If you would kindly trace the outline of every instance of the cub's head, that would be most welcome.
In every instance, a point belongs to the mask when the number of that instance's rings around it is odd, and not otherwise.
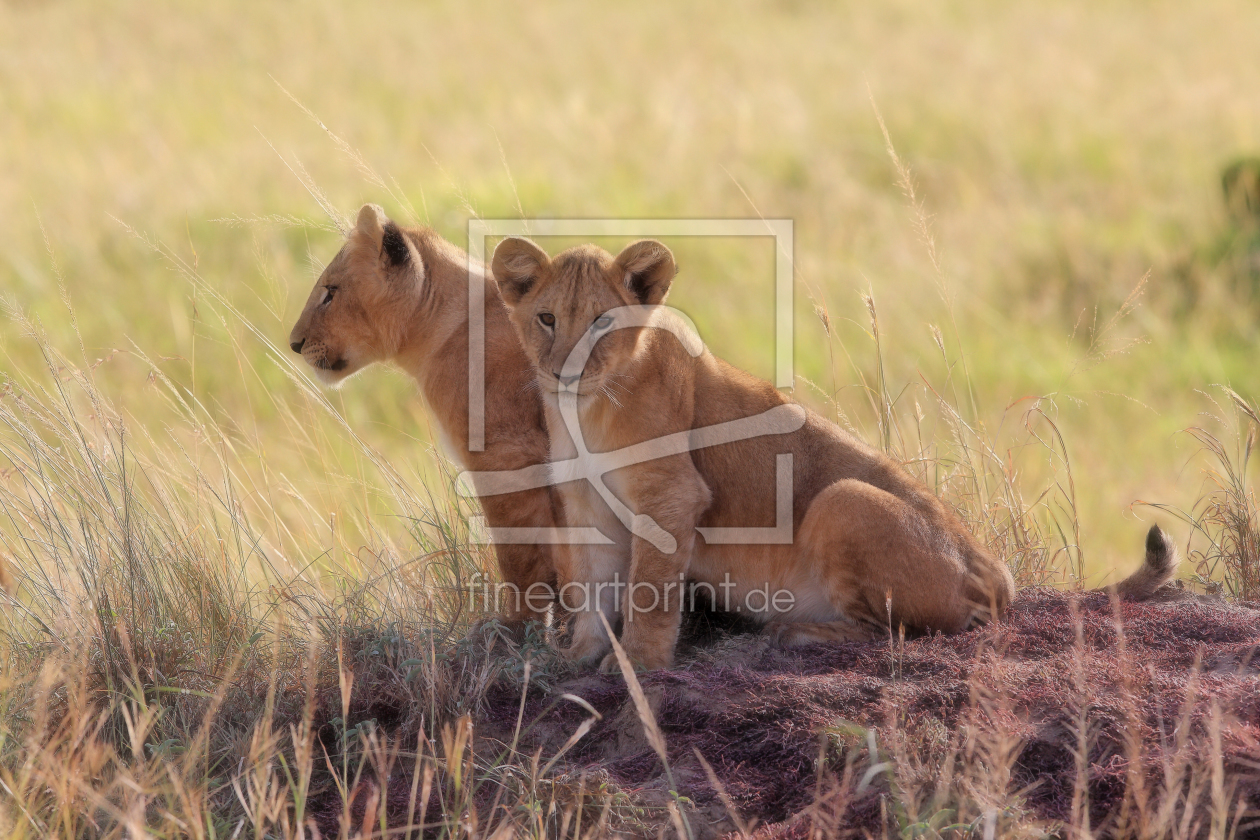
[[[570,391],[588,397],[607,387],[608,381],[636,354],[642,327],[614,328],[612,312],[621,307],[663,303],[677,269],[672,253],[663,244],[648,239],[630,244],[616,257],[592,244],[571,248],[550,259],[540,247],[525,238],[504,239],[493,252],[492,271],[521,341],[545,388],[554,392]],[[589,352],[584,368],[565,367],[577,346],[576,362]]]
[[[319,277],[290,336],[290,348],[301,355],[325,384],[336,385],[373,362],[389,360],[399,351],[422,294],[425,272],[421,258],[410,238],[374,204],[364,204],[359,213],[356,226],[340,251]]]

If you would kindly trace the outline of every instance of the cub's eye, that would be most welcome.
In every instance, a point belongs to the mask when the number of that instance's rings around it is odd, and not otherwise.
[[[553,314],[544,312],[539,314],[538,318],[542,325],[548,328],[553,328],[556,322],[555,318]]]
[[[325,286],[325,293],[320,305],[327,305],[333,298],[338,289],[338,286]]]
[[[612,323],[612,317],[605,315],[596,319],[593,324],[593,330],[600,331],[607,329]]]

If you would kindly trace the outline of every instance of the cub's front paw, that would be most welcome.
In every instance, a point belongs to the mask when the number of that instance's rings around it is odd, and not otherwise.
[[[621,674],[621,668],[615,652],[609,652],[603,659],[599,666],[599,672],[603,674]],[[635,670],[641,670],[639,667]]]
[[[583,644],[575,644],[561,651],[562,655],[577,667],[582,668],[593,667],[609,649],[609,644],[597,641],[590,641]]]

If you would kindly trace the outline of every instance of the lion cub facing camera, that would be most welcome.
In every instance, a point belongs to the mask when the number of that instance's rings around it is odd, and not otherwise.
[[[695,337],[657,317],[677,269],[670,250],[656,241],[633,242],[616,257],[593,245],[574,247],[552,258],[528,239],[508,238],[495,251],[491,269],[541,387],[551,445],[551,469],[569,521],[597,527],[605,544],[570,545],[554,557],[560,588],[582,587],[587,601],[576,611],[571,656],[594,662],[610,649],[599,613],[613,626],[622,618],[621,643],[637,667],[660,668],[671,665],[682,610],[689,606],[683,579],[708,588],[719,608],[741,611],[762,622],[785,644],[870,638],[900,623],[925,631],[961,632],[974,622],[1000,617],[1014,595],[1014,581],[1005,564],[988,552],[937,497],[889,458],[783,395],[771,385],[712,356]],[[1137,596],[1168,579],[1162,567],[1126,591]],[[602,667],[616,668],[610,654]]]

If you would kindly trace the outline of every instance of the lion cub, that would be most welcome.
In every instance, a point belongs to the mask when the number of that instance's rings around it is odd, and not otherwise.
[[[485,353],[485,450],[469,450],[469,267],[467,254],[428,228],[400,228],[375,204],[364,204],[346,242],[318,279],[290,336],[291,350],[300,354],[326,384],[335,385],[372,363],[394,361],[416,380],[454,456],[464,468],[476,470],[512,470],[547,462],[548,449],[541,404],[533,386],[532,370],[515,337],[497,289],[477,265],[474,277],[483,290]],[[536,582],[552,588],[555,576],[548,545],[495,543],[500,574],[510,587],[495,598],[510,623],[544,617],[545,601],[521,597]],[[559,509],[546,487],[479,499],[491,528],[554,527]]]
[[[567,515],[598,524],[608,544],[570,546],[555,556],[562,598],[586,596],[585,609],[577,605],[571,656],[593,662],[610,648],[599,613],[615,626],[620,611],[622,645],[637,666],[653,669],[671,665],[682,610],[695,606],[682,581],[693,578],[720,608],[739,611],[767,625],[783,644],[866,639],[902,623],[923,631],[961,632],[975,622],[1001,617],[1015,590],[1007,565],[989,553],[938,498],[891,459],[796,403],[768,384],[712,356],[694,335],[657,316],[677,270],[670,250],[656,241],[633,242],[616,257],[595,246],[572,247],[552,259],[531,241],[513,237],[498,244],[491,268],[543,392],[553,471]],[[1152,576],[1151,586],[1168,579],[1162,571]],[[610,653],[602,667],[615,667]]]

